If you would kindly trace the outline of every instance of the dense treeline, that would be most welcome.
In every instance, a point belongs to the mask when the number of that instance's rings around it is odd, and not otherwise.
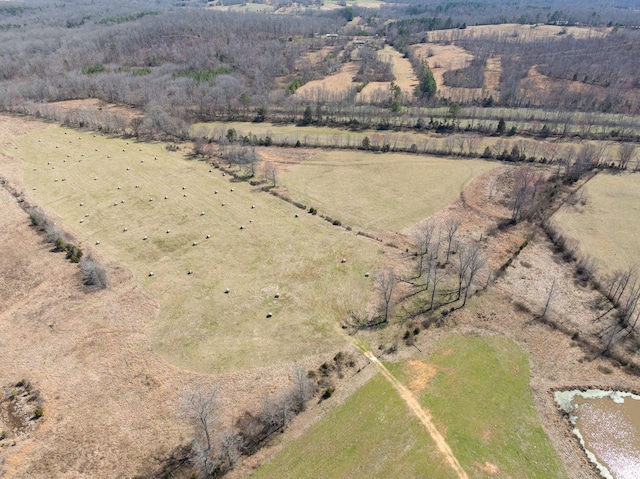
[[[133,7],[124,2],[122,10],[79,3],[71,8],[58,8],[47,4],[16,10],[0,10],[0,25],[8,17],[22,24],[23,28],[0,33],[2,48],[0,62],[0,109],[13,110],[24,101],[49,102],[90,97],[139,107],[159,120],[151,129],[164,128],[162,124],[174,120],[208,119],[244,109],[264,107],[274,100],[271,96],[276,78],[292,73],[299,58],[313,46],[315,32],[334,31],[344,24],[344,17],[335,14],[294,16],[217,12],[196,8],[166,8],[148,15],[140,4],[137,13],[130,13]]]
[[[551,109],[559,109],[629,113],[636,114],[640,109],[639,93],[640,83],[640,59],[633,53],[640,50],[640,30],[624,30],[620,29],[605,36],[595,35],[589,38],[575,38],[570,35],[533,41],[517,41],[517,38],[500,35],[461,39],[455,43],[472,52],[478,60],[491,56],[500,56],[502,68],[500,91],[502,105],[520,107],[543,107]],[[526,83],[526,77],[532,73],[545,75],[556,81],[548,82],[544,89],[536,89],[534,94],[530,91],[534,85]],[[469,84],[460,86],[478,86]]]
[[[184,138],[191,122],[218,119],[273,119],[298,122],[309,112],[309,122],[330,122],[393,127],[399,110],[410,114],[412,106],[446,106],[461,99],[442,98],[426,63],[409,48],[409,44],[428,40],[429,31],[435,28],[457,28],[490,21],[541,21],[564,24],[579,23],[603,25],[618,22],[621,11],[628,24],[640,16],[630,9],[631,1],[622,1],[614,8],[596,0],[575,6],[564,0],[541,4],[458,2],[387,3],[378,11],[349,7],[328,11],[318,10],[316,3],[291,15],[213,11],[204,7],[207,2],[138,1],[96,2],[77,0],[55,3],[35,0],[14,4],[6,1],[0,12],[0,45],[0,110],[52,115],[52,110],[40,105],[62,100],[92,98],[133,106],[146,114],[123,126],[121,118],[109,130]],[[469,66],[445,74],[445,86],[482,88],[487,59],[499,56],[502,70],[499,97],[467,100],[479,106],[500,106],[636,113],[640,107],[637,93],[640,64],[633,54],[640,45],[640,31],[622,28],[602,38],[575,39],[571,36],[528,42],[504,36],[450,39],[473,53],[476,58]],[[415,96],[402,92],[391,82],[389,90],[369,99],[369,106],[357,97],[357,84],[347,91],[322,90],[295,96],[296,89],[308,82],[339,71],[344,63],[355,62],[359,65],[354,80],[363,86],[370,81],[395,81],[390,63],[377,54],[385,41],[394,44],[408,57],[420,82]],[[561,82],[538,92],[525,79],[533,70]],[[357,46],[345,33],[371,37]],[[364,21],[356,25],[346,23],[359,14]],[[402,122],[414,124],[425,111]],[[567,82],[580,83],[581,90],[567,88]],[[324,33],[340,33],[336,38],[327,38]]]

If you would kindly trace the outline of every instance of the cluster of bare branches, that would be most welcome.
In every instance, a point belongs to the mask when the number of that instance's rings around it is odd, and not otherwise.
[[[623,271],[619,269],[606,279],[604,293],[611,303],[611,307],[595,320],[600,321],[614,311],[613,320],[603,328],[600,335],[604,343],[604,352],[606,352],[619,341],[636,335],[638,323],[640,319],[640,275],[637,266],[633,266]]]
[[[191,425],[193,432],[190,459],[199,476],[205,478],[219,477],[234,468],[241,456],[248,456],[256,453],[272,435],[283,430],[290,425],[293,418],[304,409],[306,404],[315,394],[315,387],[304,370],[296,368],[293,373],[293,385],[279,395],[264,398],[261,409],[257,412],[247,411],[236,420],[233,427],[222,427],[221,422],[221,404],[219,392],[216,387],[206,388],[202,387],[194,389],[184,397],[183,414]]]

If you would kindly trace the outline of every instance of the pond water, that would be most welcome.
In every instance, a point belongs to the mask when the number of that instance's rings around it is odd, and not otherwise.
[[[608,479],[640,479],[640,396],[625,392],[598,390],[594,389],[586,391],[573,390],[555,392],[555,399],[559,406],[568,413],[574,427],[573,431],[579,439],[589,459],[597,466],[602,476]]]

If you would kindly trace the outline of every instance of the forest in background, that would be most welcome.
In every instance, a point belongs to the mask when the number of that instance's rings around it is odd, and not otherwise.
[[[353,6],[324,10],[317,4],[274,2],[270,13],[215,10],[206,2],[140,1],[92,2],[81,0],[56,3],[37,1],[5,2],[0,11],[0,110],[42,115],[41,105],[64,100],[93,98],[133,107],[145,116],[134,120],[134,124],[105,126],[106,130],[154,136],[186,138],[189,123],[211,120],[302,121],[305,109],[313,108],[313,121],[353,124],[370,123],[373,117],[384,123],[400,109],[416,119],[430,114],[421,109],[411,114],[411,108],[448,107],[453,101],[426,88],[424,61],[411,53],[410,45],[428,41],[430,31],[437,29],[462,30],[471,25],[497,23],[571,25],[612,28],[607,35],[581,38],[568,35],[558,38],[523,41],[501,34],[479,38],[461,38],[455,42],[476,56],[471,65],[444,78],[451,86],[476,87],[489,57],[501,57],[500,98],[488,95],[468,101],[467,105],[636,114],[640,108],[638,91],[640,36],[640,13],[632,1],[610,2],[592,1],[578,4],[562,0],[551,2],[389,2],[376,9]],[[375,52],[388,42],[410,59],[420,83],[418,94],[394,105],[393,91],[381,101],[365,102],[356,95],[368,81],[393,81],[388,65],[376,59]],[[361,64],[356,81],[364,82],[344,93],[319,92],[312,98],[295,96],[297,87],[336,72],[353,59]],[[581,83],[585,89],[547,88],[528,95],[524,79],[533,67],[550,78]],[[368,40],[354,55],[353,38]],[[308,61],[310,52],[322,52],[318,61]],[[339,36],[328,41],[327,32]]]

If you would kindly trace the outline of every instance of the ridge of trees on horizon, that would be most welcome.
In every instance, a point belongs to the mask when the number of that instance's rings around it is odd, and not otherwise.
[[[33,109],[25,105],[76,99],[93,98],[137,108],[145,117],[144,129],[152,136],[182,136],[190,122],[225,119],[272,119],[298,121],[306,109],[312,107],[314,123],[329,117],[338,122],[367,123],[367,117],[385,118],[421,106],[449,106],[452,101],[435,93],[439,89],[424,59],[414,54],[408,45],[428,39],[428,30],[473,23],[469,15],[476,15],[474,23],[486,21],[517,21],[514,4],[499,3],[489,6],[475,2],[408,5],[384,4],[379,10],[351,7],[329,11],[305,10],[295,15],[217,11],[202,8],[207,2],[138,1],[101,4],[79,0],[56,4],[34,1],[2,5],[0,13],[0,37],[0,110],[24,113]],[[466,105],[626,113],[634,114],[640,111],[640,61],[632,54],[640,48],[640,30],[622,29],[605,36],[580,39],[567,35],[561,38],[522,42],[500,35],[455,40],[477,57],[470,66],[447,74],[444,82],[451,86],[477,87],[489,57],[498,56],[502,59],[501,98],[470,99]],[[628,22],[635,21],[630,2],[622,2],[614,8],[596,0],[574,8],[565,0],[557,0],[552,6],[538,7],[546,21],[605,25],[614,21],[622,10]],[[389,62],[379,58],[377,52],[386,42],[396,46],[411,62],[420,83],[415,96],[397,91]],[[338,71],[345,63],[358,62],[357,85],[342,94],[319,90],[305,96],[294,94],[300,86]],[[534,67],[551,78],[581,83],[585,89],[578,91],[559,86],[528,95],[524,77]],[[365,104],[357,95],[360,89],[370,81],[390,81],[390,90],[372,96]],[[349,34],[370,36],[370,44],[354,48]],[[347,23],[357,13],[364,21],[364,30]],[[323,38],[326,32],[341,32],[337,39]],[[425,14],[435,14],[438,22],[423,21]],[[385,39],[373,37],[375,31],[388,35]],[[440,21],[450,14],[453,22]],[[525,12],[536,6],[527,4]]]

